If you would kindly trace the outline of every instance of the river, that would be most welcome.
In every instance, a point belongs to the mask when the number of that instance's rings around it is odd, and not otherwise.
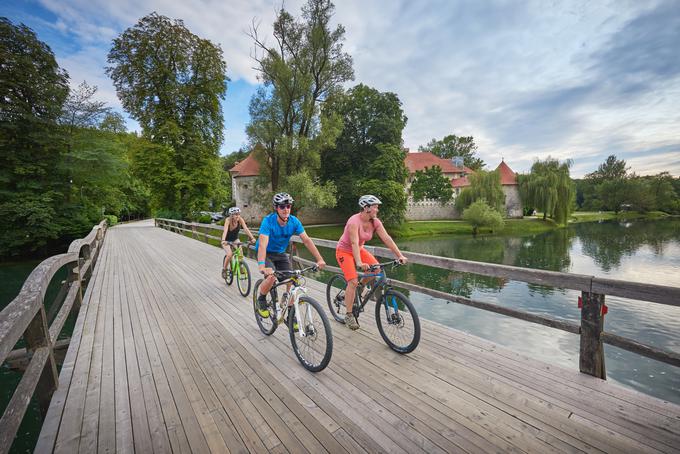
[[[680,219],[656,221],[634,221],[579,224],[541,234],[519,237],[444,237],[397,242],[402,249],[421,253],[531,268],[566,272],[680,287]],[[579,352],[579,336],[558,330],[411,292],[410,297],[421,316],[489,340],[530,357],[578,370]],[[578,291],[552,288],[501,279],[451,272],[417,265],[413,265],[392,274],[394,278],[468,297],[531,312],[579,322],[581,313],[577,306]],[[662,305],[606,296],[609,311],[605,318],[606,331],[680,354],[680,307]],[[680,369],[605,344],[606,371],[608,379],[648,394],[680,404]]]

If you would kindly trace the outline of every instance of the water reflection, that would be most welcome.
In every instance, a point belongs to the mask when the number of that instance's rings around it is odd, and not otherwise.
[[[647,282],[680,287],[680,219],[650,222],[604,223],[581,224],[539,235],[488,238],[454,237],[399,242],[400,247],[406,250],[448,257],[532,268],[608,277],[623,280]],[[441,300],[411,292],[411,298],[423,318],[432,319],[534,357],[571,368],[578,368],[578,336]],[[575,321],[581,320],[577,300],[580,292],[444,270],[417,265],[396,270],[394,278],[477,300],[490,302],[530,312]],[[605,320],[605,330],[651,345],[680,353],[680,308],[607,296],[610,311]],[[639,390],[680,404],[680,369],[605,345],[608,377]]]

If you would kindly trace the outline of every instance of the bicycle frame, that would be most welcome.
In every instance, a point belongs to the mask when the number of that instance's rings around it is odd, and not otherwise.
[[[359,312],[363,311],[364,308],[370,299],[377,293],[379,293],[376,299],[376,304],[382,303],[381,297],[384,293],[392,288],[389,283],[389,281],[384,270],[385,266],[389,265],[389,263],[385,264],[381,264],[380,272],[358,273],[359,282],[365,278],[374,277],[375,281],[371,285],[371,289],[363,298],[359,296],[359,292],[357,291],[356,296],[359,306]],[[398,309],[396,302],[392,301],[392,308],[396,313]],[[385,301],[386,309],[389,302]]]
[[[307,288],[301,285],[302,276],[298,277],[292,277],[276,283],[272,288],[275,292],[276,295],[278,293],[274,290],[278,287],[292,283],[292,287],[288,293],[288,298],[284,301],[278,302],[278,294],[276,304],[282,309],[281,316],[277,321],[278,324],[285,318],[290,306],[289,302],[293,301],[293,306],[295,310],[294,314],[298,325],[298,332],[301,337],[306,337],[307,335],[304,329],[302,329],[302,322],[299,313],[299,298],[308,293]],[[310,321],[313,317],[313,313],[308,307],[309,314],[308,314]]]

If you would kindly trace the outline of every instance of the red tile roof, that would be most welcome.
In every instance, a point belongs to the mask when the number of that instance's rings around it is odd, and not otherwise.
[[[454,166],[451,160],[441,158],[429,152],[418,152],[416,153],[407,153],[405,159],[405,164],[410,174],[412,174],[419,170],[420,170],[437,165],[442,169],[442,173],[446,174],[449,173],[463,173],[461,172],[469,173],[473,171],[465,167],[464,168]]]
[[[260,168],[259,163],[254,157],[251,152],[244,160],[238,163],[233,167],[229,170],[234,177],[251,176],[258,176]]]
[[[497,168],[499,172],[501,181],[501,185],[516,185],[518,184],[516,175],[504,161],[502,161]]]
[[[451,180],[451,184],[453,188],[457,188],[466,187],[470,185],[470,183],[467,176],[466,176],[454,179]]]

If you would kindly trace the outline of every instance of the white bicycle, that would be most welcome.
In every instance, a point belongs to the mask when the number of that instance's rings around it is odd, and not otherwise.
[[[261,331],[268,336],[274,333],[279,324],[286,323],[289,330],[290,340],[295,354],[303,367],[312,372],[318,372],[326,368],[330,361],[332,355],[333,341],[330,323],[321,305],[307,294],[307,290],[304,286],[304,274],[308,272],[316,272],[318,268],[314,265],[301,270],[283,271],[278,271],[274,273],[278,281],[272,288],[267,296],[266,308],[260,307],[257,299],[263,279],[259,279],[255,284],[253,292],[253,304],[256,321]],[[277,287],[288,284],[292,284],[290,292],[283,294],[279,301]],[[260,311],[268,312],[267,316],[261,315]]]

